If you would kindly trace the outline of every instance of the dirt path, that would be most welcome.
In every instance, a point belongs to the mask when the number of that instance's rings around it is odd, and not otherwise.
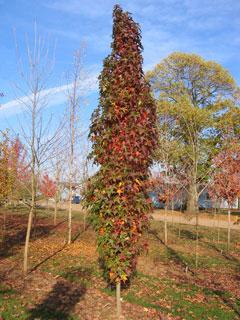
[[[228,228],[227,216],[222,214],[216,215],[215,219],[206,213],[199,213],[199,225],[203,226],[216,228],[217,227],[224,228]],[[186,214],[182,214],[181,212],[168,210],[167,213],[167,222],[186,224],[192,225],[196,225],[196,217],[192,215]],[[165,215],[164,210],[154,210],[154,213],[152,215],[153,219],[159,221],[164,221],[164,217]],[[236,223],[239,217],[235,216],[231,216],[231,229],[238,230],[240,231],[240,220]],[[79,212],[83,211],[81,204],[72,204],[73,211]],[[67,210],[68,208],[68,202],[64,202],[59,204],[59,208]],[[50,203],[48,207],[54,207],[54,203]],[[40,204],[45,205],[44,202]]]
[[[199,225],[209,227],[211,227],[215,228],[219,226],[221,228],[228,228],[228,221],[226,220],[227,216],[220,215],[219,221],[218,222],[218,218],[214,219],[210,217],[208,217],[208,215],[204,213],[202,215],[200,212],[199,217]],[[166,218],[167,222],[178,223],[184,224],[195,225],[196,223],[196,217],[191,215],[183,214],[179,212],[173,211],[173,214],[171,211],[167,211],[167,215]],[[164,221],[165,217],[165,215],[164,210],[155,210],[153,214],[152,215],[154,219],[155,220],[160,221]],[[232,216],[231,219],[231,229],[238,230],[240,231],[240,223],[236,224],[237,218],[236,216]]]

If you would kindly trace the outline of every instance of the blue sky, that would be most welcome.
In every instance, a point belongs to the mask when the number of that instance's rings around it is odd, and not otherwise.
[[[97,85],[95,79],[102,67],[102,61],[109,52],[112,28],[112,9],[115,1],[105,0],[0,0],[0,11],[1,15],[0,24],[0,90],[6,95],[0,100],[3,107],[0,111],[0,129],[16,124],[16,114],[20,112],[19,106],[15,103],[16,93],[12,88],[12,83],[20,81],[17,72],[13,30],[15,28],[20,50],[23,51],[26,35],[32,38],[34,22],[37,22],[39,33],[49,40],[51,49],[56,40],[55,66],[53,75],[47,84],[49,89],[65,86],[64,73],[71,67],[73,52],[78,48],[82,41],[86,42],[86,49],[85,68],[95,85],[90,88],[86,85],[86,98],[88,102],[82,110],[81,117],[86,127],[88,124],[90,115],[97,104]],[[205,58],[216,60],[229,70],[240,84],[240,1],[233,0],[136,0],[134,1],[118,1],[122,8],[131,12],[135,20],[140,23],[142,29],[144,52],[144,70],[149,69],[173,51],[193,52],[201,55]],[[58,94],[50,101],[51,113],[62,113],[66,95]]]

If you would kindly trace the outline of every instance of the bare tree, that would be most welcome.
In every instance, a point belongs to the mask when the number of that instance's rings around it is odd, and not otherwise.
[[[29,244],[33,218],[34,216],[36,222],[36,203],[38,184],[38,178],[40,174],[41,167],[45,165],[50,158],[55,156],[52,154],[53,147],[59,140],[59,126],[53,125],[52,116],[47,116],[46,108],[48,105],[49,92],[46,86],[53,69],[53,57],[50,57],[49,50],[43,38],[38,33],[36,25],[35,24],[33,43],[31,46],[27,37],[26,40],[26,54],[23,59],[19,52],[17,40],[16,45],[18,67],[21,80],[20,85],[14,84],[22,98],[17,98],[23,107],[23,111],[24,123],[20,120],[21,133],[28,151],[31,171],[31,191],[30,189],[31,198],[25,244],[24,253],[24,261],[23,266],[24,274],[26,274],[28,269],[28,258]]]
[[[81,84],[83,77],[83,65],[84,49],[83,45],[79,50],[75,51],[74,56],[74,60],[73,67],[68,76],[69,80],[68,98],[69,108],[69,146],[70,144],[69,153],[69,198],[68,221],[68,239],[67,241],[70,245],[72,237],[72,200],[73,194],[74,172],[74,167],[75,151],[76,139],[79,133],[77,125],[79,123],[79,119],[78,114],[79,114],[80,102],[82,95],[81,88]]]

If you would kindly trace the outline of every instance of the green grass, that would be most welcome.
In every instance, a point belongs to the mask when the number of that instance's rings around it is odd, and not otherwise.
[[[223,292],[217,292],[212,290],[204,291],[204,289],[193,284],[183,283],[177,283],[168,279],[160,279],[144,275],[138,273],[131,288],[129,289],[127,293],[123,294],[124,300],[147,308],[151,308],[183,318],[187,320],[198,319],[206,320],[213,319],[224,320],[233,319],[237,319],[237,315],[232,308],[222,302],[222,295],[228,301],[234,300],[234,306],[237,310],[237,304],[240,303],[229,294],[227,295]],[[206,297],[203,302],[198,302],[199,297]],[[151,294],[149,294],[149,287],[151,290]]]
[[[163,237],[163,222],[152,221],[151,228],[155,230],[155,235],[149,234],[149,252],[145,261],[163,267],[167,270],[172,270],[178,265],[183,275],[185,265],[196,273],[186,278],[168,276],[164,275],[160,277],[152,275],[147,268],[141,272],[137,272],[131,283],[131,287],[121,290],[124,301],[147,308],[158,310],[163,313],[189,320],[232,320],[239,319],[240,309],[240,299],[233,296],[231,291],[212,290],[207,284],[197,285],[194,279],[204,279],[204,270],[206,269],[216,275],[223,270],[235,275],[239,274],[240,266],[239,248],[235,245],[240,241],[239,231],[232,230],[232,243],[230,252],[226,253],[227,230],[221,229],[220,243],[217,243],[217,231],[211,228],[199,227],[199,246],[200,250],[199,259],[199,268],[195,270],[195,226],[186,225],[168,224],[168,238],[169,242],[167,247],[160,241]],[[72,283],[82,284],[86,288],[96,285],[97,281],[101,282],[100,290],[113,297],[116,293],[108,288],[102,288],[102,276],[97,261],[91,261],[82,255],[78,256],[68,255],[67,251],[62,251],[46,261],[39,267],[41,271],[49,272],[54,276],[60,276]],[[29,311],[27,302],[22,300],[20,293],[6,287],[0,287],[0,313],[4,320],[18,319],[22,320],[29,319],[31,313],[41,320],[54,319],[75,320],[80,318],[73,315],[66,315],[62,312],[47,309],[40,305],[36,307],[34,312]],[[39,216],[52,218],[52,212],[47,214],[45,210],[39,209]],[[73,221],[82,222],[82,214],[75,211]],[[66,217],[66,212],[60,211],[58,216],[60,220]],[[22,256],[22,252],[18,251],[19,260]],[[179,226],[181,230],[181,237],[178,236]],[[28,212],[22,209],[20,215]],[[65,237],[60,232],[57,237]],[[76,240],[81,242],[81,236]],[[16,259],[16,255],[9,258]],[[89,235],[94,237],[93,233]]]
[[[23,320],[27,319],[28,314],[27,316],[26,308],[23,306],[20,298],[16,296],[16,291],[7,287],[0,285],[0,314],[4,320],[14,320],[16,319]]]
[[[240,312],[239,305],[239,300],[232,297],[230,293],[221,292],[202,288],[193,284],[183,283],[177,283],[168,279],[160,279],[143,274],[138,273],[130,288],[122,291],[123,300],[147,308],[152,308],[171,315],[174,316],[180,316],[181,319],[192,320],[198,319],[205,320],[233,320],[238,319],[237,312]],[[112,296],[116,293],[108,288],[104,288],[103,291]],[[198,302],[199,297],[203,297],[203,301]],[[226,301],[223,303],[222,297]]]
[[[0,314],[3,320],[35,320],[35,319],[42,320],[80,320],[80,318],[76,316],[59,311],[50,309],[41,305],[37,306],[36,308],[30,309],[25,306],[26,301],[22,301],[16,291],[2,286],[0,286]],[[29,299],[28,303],[31,300]]]

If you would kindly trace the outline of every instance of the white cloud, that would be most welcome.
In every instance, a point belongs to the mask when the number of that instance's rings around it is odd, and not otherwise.
[[[60,105],[66,102],[68,98],[68,92],[71,88],[72,84],[65,84],[65,85],[54,87],[44,90],[40,94],[40,99],[43,100],[46,98],[47,102],[47,107],[51,107],[53,106]],[[23,96],[5,103],[0,106],[0,116],[6,117],[14,115],[21,113],[26,109],[26,105],[30,102],[32,96]],[[82,96],[86,96],[92,92],[97,91],[97,75],[92,75],[82,81],[79,87]]]

